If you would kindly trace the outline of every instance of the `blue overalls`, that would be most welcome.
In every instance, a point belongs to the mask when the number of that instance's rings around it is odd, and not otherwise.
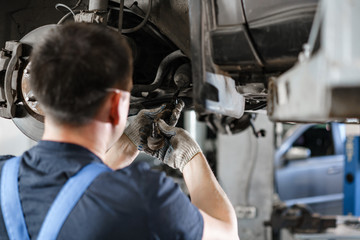
[[[55,240],[57,237],[61,228],[68,216],[87,188],[100,173],[112,170],[105,165],[98,163],[91,163],[84,167],[76,174],[68,180],[56,197],[46,216],[39,233],[38,240]],[[23,213],[20,200],[18,188],[18,175],[21,158],[19,157],[15,157],[10,159],[3,165],[1,176],[1,190],[0,194],[1,200],[1,207],[4,220],[8,235],[10,240],[30,240]]]

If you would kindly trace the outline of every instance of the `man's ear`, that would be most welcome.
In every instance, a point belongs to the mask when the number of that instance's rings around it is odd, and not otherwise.
[[[119,108],[120,100],[122,96],[122,92],[117,92],[113,94],[111,98],[111,105],[109,117],[109,121],[114,125],[118,125],[120,120],[120,115]]]

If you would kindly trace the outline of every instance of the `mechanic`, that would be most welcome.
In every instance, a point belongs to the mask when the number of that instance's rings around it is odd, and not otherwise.
[[[170,123],[154,119],[165,107],[149,110],[141,110],[125,129],[132,85],[132,58],[130,49],[124,38],[116,32],[95,24],[73,23],[60,26],[50,32],[45,39],[34,48],[31,58],[31,72],[30,85],[45,114],[45,129],[42,141],[19,157],[3,156],[0,162],[1,176],[1,196],[0,239],[237,239],[237,221],[233,207],[211,171],[198,145],[185,130],[174,127],[184,105],[181,101],[174,108]],[[132,163],[140,150],[157,157],[171,167],[181,169],[190,194],[191,201],[170,178],[159,172],[152,171],[146,163]],[[164,146],[156,151],[151,151],[144,143],[144,129],[156,120],[159,130],[164,137]]]

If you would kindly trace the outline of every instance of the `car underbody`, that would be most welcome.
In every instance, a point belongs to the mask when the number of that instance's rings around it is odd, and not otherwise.
[[[196,109],[198,120],[206,122],[216,133],[235,133],[241,131],[250,125],[255,112],[267,107],[268,82],[293,66],[309,35],[317,4],[314,0],[288,2],[280,0],[271,3],[261,0],[226,1],[222,0],[206,1],[183,1],[172,0],[166,1],[144,0],[138,1],[106,0],[74,1],[64,0],[60,4],[54,1],[16,1],[4,7],[4,26],[0,29],[4,46],[0,59],[0,117],[13,119],[16,125],[28,136],[38,140],[42,133],[43,123],[43,115],[27,83],[32,71],[28,65],[32,46],[50,29],[69,21],[87,22],[103,24],[114,30],[123,33],[133,50],[134,64],[133,85],[129,115],[134,115],[141,109],[154,107],[170,101],[176,95],[186,103],[186,109]],[[14,39],[21,41],[8,41]]]

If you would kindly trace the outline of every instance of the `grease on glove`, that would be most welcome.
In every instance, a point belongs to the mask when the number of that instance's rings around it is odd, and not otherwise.
[[[169,166],[173,168],[178,169],[182,172],[185,165],[197,154],[201,152],[201,149],[194,139],[192,139],[188,132],[183,129],[174,127],[167,124],[164,120],[161,119],[156,122],[161,133],[164,137],[164,145],[161,149],[154,151],[146,147],[144,149],[145,152],[150,155],[157,158]],[[142,133],[141,140],[144,146],[146,146],[147,135]],[[149,130],[145,129],[143,133],[145,133]]]

